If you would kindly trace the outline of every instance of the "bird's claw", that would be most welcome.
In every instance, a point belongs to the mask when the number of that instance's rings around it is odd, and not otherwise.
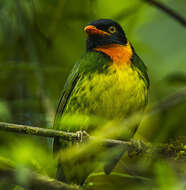
[[[131,141],[133,144],[133,145],[128,151],[128,156],[131,157],[136,156],[140,154],[145,152],[146,150],[145,144],[141,141],[139,140],[134,140],[136,141],[131,140]]]
[[[76,134],[77,134],[77,138],[78,142],[82,143],[85,139],[86,141],[89,136],[88,133],[84,130],[82,131],[77,131]]]

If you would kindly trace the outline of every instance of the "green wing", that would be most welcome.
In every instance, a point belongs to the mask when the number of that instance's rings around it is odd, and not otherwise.
[[[79,78],[79,63],[77,63],[74,67],[66,82],[58,105],[54,122],[54,129],[58,129],[60,120],[61,120],[61,117],[68,102],[70,96]],[[54,138],[53,147],[53,152],[56,153],[62,148],[67,146],[67,142],[61,143],[59,137],[55,137],[57,138]],[[57,179],[62,181],[66,181],[64,173],[63,168],[60,162],[58,162],[57,175]]]
[[[141,59],[136,53],[133,49],[133,53],[132,62],[134,67],[137,68],[140,72],[139,71],[140,76],[144,81],[145,82],[148,89],[149,89],[150,85],[150,81],[147,73],[147,68],[146,66]]]
[[[58,129],[58,123],[64,111],[70,97],[77,83],[82,76],[88,74],[86,73],[95,72],[102,72],[105,70],[105,66],[108,65],[109,58],[104,56],[101,54],[97,52],[89,52],[75,65],[70,74],[66,82],[57,108],[54,124],[54,128],[57,129]]]
[[[59,130],[59,126],[61,119],[62,116],[65,111],[66,107],[73,92],[76,87],[77,84],[82,78],[87,73],[98,71],[102,72],[103,66],[108,62],[108,58],[105,59],[105,56],[97,52],[90,52],[92,53],[87,53],[74,67],[65,84],[58,106],[56,114],[54,124],[54,128]],[[60,138],[54,138],[53,149],[54,154],[55,154],[61,150],[59,149],[64,149],[70,146],[72,144],[66,141],[61,141]],[[66,182],[64,165],[59,161],[58,163],[57,174],[57,179]],[[82,180],[86,179],[84,176]]]
[[[62,93],[57,109],[55,118],[53,127],[54,129],[58,129],[60,120],[61,120],[61,117],[64,111],[65,107],[67,104],[71,94],[79,78],[79,63],[77,63],[72,70],[72,71],[68,78],[66,82],[63,90]],[[59,141],[59,138],[54,138],[53,148],[53,152],[55,153],[60,149],[61,145]]]
[[[54,123],[54,129],[58,129],[58,124],[59,120],[63,113],[66,105],[67,105],[69,98],[79,78],[79,63],[77,63],[73,68],[71,73],[68,77],[63,90],[62,93],[57,109],[55,118]]]

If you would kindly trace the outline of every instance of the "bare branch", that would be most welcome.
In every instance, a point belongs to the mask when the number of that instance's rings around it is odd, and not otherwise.
[[[159,9],[160,9],[164,12],[170,16],[175,20],[176,20],[185,27],[186,27],[186,18],[185,18],[175,11],[173,9],[169,8],[163,4],[159,2],[158,2],[155,0],[142,0],[158,8]]]

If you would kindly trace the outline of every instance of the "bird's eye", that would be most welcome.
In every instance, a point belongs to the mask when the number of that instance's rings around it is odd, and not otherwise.
[[[110,26],[108,30],[111,34],[115,33],[116,31],[116,27],[114,26]]]

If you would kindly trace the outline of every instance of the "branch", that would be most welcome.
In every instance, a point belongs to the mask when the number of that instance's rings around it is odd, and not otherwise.
[[[159,9],[160,9],[164,12],[170,16],[174,19],[176,20],[185,27],[186,27],[186,18],[185,18],[175,11],[173,9],[169,8],[163,4],[159,2],[158,2],[155,0],[142,0],[158,8]]]
[[[2,122],[0,122],[0,130],[8,131],[11,132],[15,132],[29,135],[33,135],[53,138],[54,137],[59,137],[62,139],[70,141],[75,141],[79,140],[79,135],[76,133],[74,133],[62,131],[51,129],[42,128],[25,125],[20,125]],[[145,114],[145,117],[149,117],[153,114],[161,112],[169,109],[170,108],[182,103],[186,100],[186,88],[179,92],[167,98],[151,108],[149,112]],[[121,145],[121,144],[130,147],[137,147],[134,142],[129,141],[125,141],[106,139],[102,139],[102,142],[109,146],[116,145],[116,144]],[[141,119],[142,115],[138,115],[136,122]],[[91,140],[95,140],[96,137],[87,136]],[[135,120],[132,117],[131,120]],[[129,122],[130,124],[130,119]]]
[[[17,175],[19,171],[13,168],[7,168],[7,166],[4,167],[4,164],[0,163],[0,180],[5,180],[12,184],[19,185],[27,189],[27,188],[30,190],[65,190],[80,190],[80,188],[78,186],[74,186],[63,183],[54,179],[50,178],[46,176],[43,176],[35,172],[29,171],[28,169],[24,169],[24,177],[26,177],[26,179],[24,180],[20,180]]]
[[[69,132],[62,131],[51,129],[41,128],[32,126],[24,125],[12,124],[10,123],[0,122],[0,130],[6,131],[19,133],[23,134],[39,136],[46,137],[60,137],[65,140],[72,141],[78,140],[78,134]]]
[[[75,141],[79,140],[79,134],[75,133],[68,132],[56,130],[36,127],[24,125],[11,124],[11,123],[0,122],[0,130],[12,132],[15,132],[21,134],[33,135],[37,136],[48,137],[54,138],[52,137],[59,137],[64,140],[71,141]],[[138,149],[134,143],[129,141],[122,141],[118,140],[106,139],[100,140],[99,138],[99,141],[101,141],[107,145],[107,146],[122,145],[129,147],[136,147],[136,149]],[[85,135],[84,137],[89,139],[90,140],[96,140],[96,137],[93,137]]]

